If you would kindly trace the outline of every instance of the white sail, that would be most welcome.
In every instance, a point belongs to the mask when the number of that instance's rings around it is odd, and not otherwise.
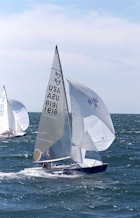
[[[2,93],[0,101],[0,135],[11,136],[21,136],[25,134],[24,130],[25,131],[28,128],[29,124],[29,118],[28,113],[25,107],[21,102],[14,100],[8,99],[7,96],[5,87],[4,86]]]
[[[97,157],[98,155],[98,159],[100,162],[100,158],[98,154],[98,151],[102,151],[107,149],[111,144],[115,138],[115,133],[111,118],[105,105],[99,96],[94,92],[85,86],[69,79],[67,79],[69,84],[71,104],[72,116],[72,156],[75,161],[79,162],[80,158],[82,158],[81,162],[85,159],[87,154],[83,151],[90,151],[90,153],[95,152]],[[81,155],[77,154],[77,156],[75,151],[76,150],[80,149]],[[89,159],[91,158],[86,158]]]
[[[65,89],[63,77],[60,60],[57,47],[56,48],[53,63],[49,81],[47,88],[43,106],[43,108],[40,119],[38,131],[35,146],[33,158],[34,161],[47,162],[60,160],[64,159],[69,158],[70,152],[70,145],[69,148],[66,148],[66,144],[63,141],[64,137],[64,131],[68,124],[68,110]]]
[[[13,127],[15,132],[17,133],[20,132],[24,131],[28,128],[29,124],[29,117],[26,109],[24,105],[20,102],[15,100],[10,99],[8,100],[9,108],[9,112],[10,114],[13,113],[14,127]],[[11,116],[12,118],[12,115]]]
[[[6,91],[4,86],[3,89],[0,100],[0,134],[4,133],[5,131],[9,130],[9,126],[8,115],[8,104]]]

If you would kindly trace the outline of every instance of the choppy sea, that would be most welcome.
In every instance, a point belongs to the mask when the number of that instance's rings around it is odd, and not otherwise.
[[[103,218],[140,218],[140,115],[118,114],[111,114],[116,133],[116,138],[111,147],[106,151],[101,153],[102,160],[108,163],[108,169],[104,172],[82,177],[48,177],[44,171],[37,168],[32,162],[32,157],[40,113],[30,113],[30,125],[27,131],[27,135],[19,138],[1,138],[0,141],[0,217],[5,218],[20,218],[24,217],[29,218],[45,218],[62,217],[80,218],[84,217]]]

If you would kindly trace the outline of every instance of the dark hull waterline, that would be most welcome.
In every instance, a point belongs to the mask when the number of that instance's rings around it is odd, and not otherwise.
[[[70,169],[65,169],[62,171],[66,174],[72,174],[73,172],[76,173],[76,172],[79,173],[77,172],[88,174],[92,174],[96,173],[103,172],[106,170],[107,166],[107,164],[102,164],[104,165],[90,167],[86,167],[82,168],[82,167]]]

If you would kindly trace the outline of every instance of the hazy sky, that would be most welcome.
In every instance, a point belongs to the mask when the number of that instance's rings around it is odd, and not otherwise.
[[[140,113],[140,12],[140,0],[44,0],[0,0],[0,91],[5,83],[8,97],[21,101],[26,107],[28,111],[41,111],[45,93],[53,61],[55,46],[57,44],[59,52],[64,76],[67,76],[88,86],[98,93],[105,103],[110,113]]]

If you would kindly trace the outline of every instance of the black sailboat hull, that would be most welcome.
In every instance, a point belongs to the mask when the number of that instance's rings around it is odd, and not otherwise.
[[[70,174],[77,171],[82,173],[91,174],[102,172],[104,172],[107,168],[108,164],[104,164],[99,166],[88,167],[80,168],[82,167],[77,168],[65,169],[63,170],[65,174]]]

